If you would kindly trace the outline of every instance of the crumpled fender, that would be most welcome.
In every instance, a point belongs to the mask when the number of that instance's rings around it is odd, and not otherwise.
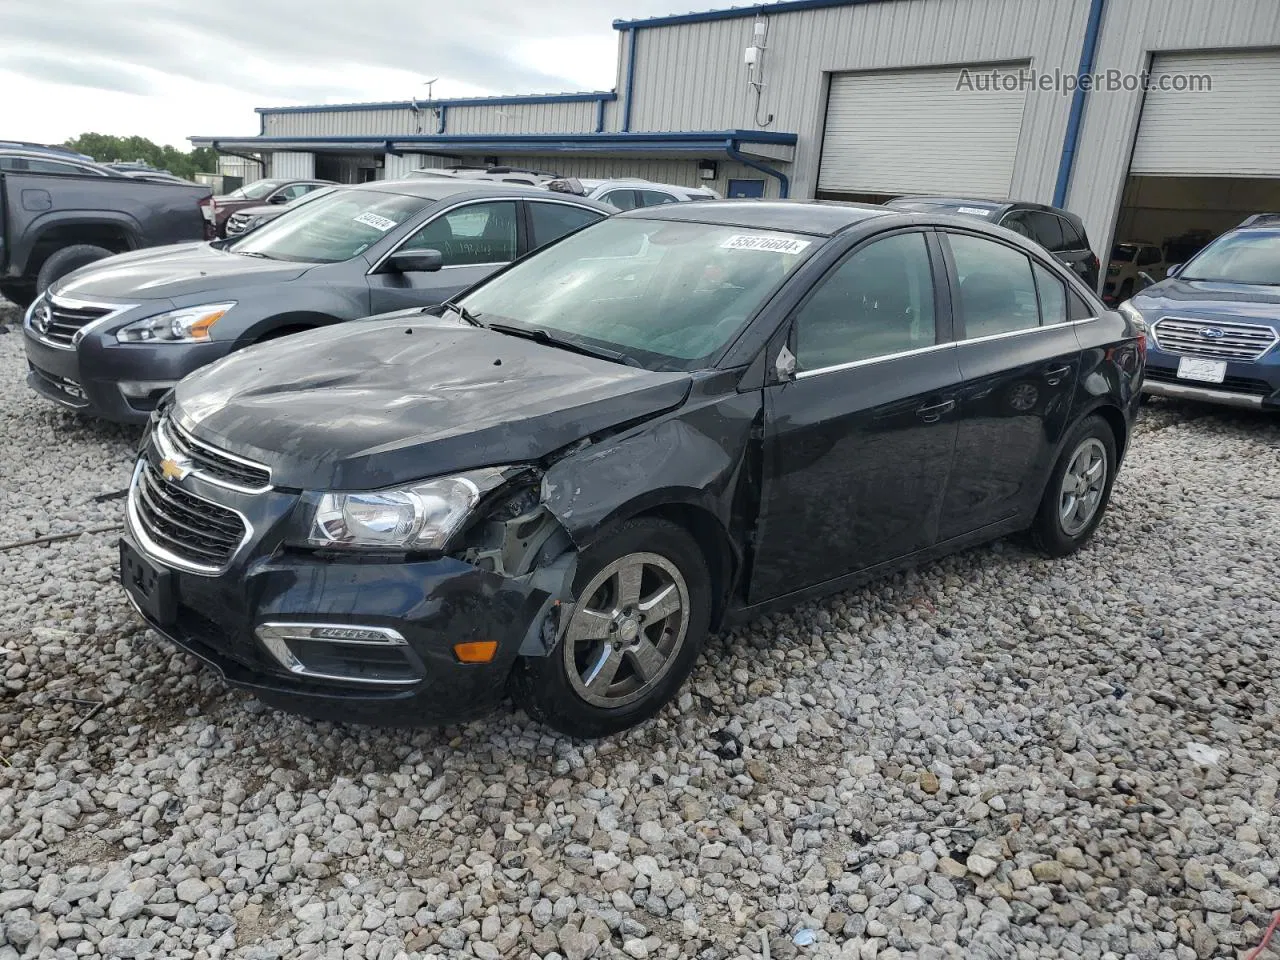
[[[548,468],[542,480],[541,499],[580,549],[586,548],[610,524],[660,506],[679,505],[695,506],[712,514],[736,542],[731,525],[732,503],[761,403],[760,394],[754,392],[717,399],[701,406],[689,407],[572,453]]]

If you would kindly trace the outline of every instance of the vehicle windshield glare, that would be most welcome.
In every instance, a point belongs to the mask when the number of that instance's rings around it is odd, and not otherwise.
[[[513,324],[620,353],[651,369],[690,370],[701,368],[733,339],[774,289],[822,244],[819,238],[750,228],[642,218],[606,220],[574,234],[499,275],[460,301],[481,322]]]
[[[1209,245],[1186,266],[1178,278],[1184,280],[1265,285],[1280,285],[1280,232],[1228,234]]]
[[[231,199],[263,199],[281,185],[284,181],[279,180],[263,179],[245,185],[233,191],[226,196]]]
[[[297,208],[267,223],[225,247],[233,253],[290,261],[328,263],[345,261],[358,256],[431,202],[424,198],[365,190],[340,190]]]
[[[1128,263],[1133,261],[1136,257],[1138,248],[1136,246],[1128,244],[1118,244],[1113,247],[1111,260]]]

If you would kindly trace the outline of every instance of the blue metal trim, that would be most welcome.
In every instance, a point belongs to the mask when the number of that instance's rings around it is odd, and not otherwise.
[[[603,133],[605,124],[606,101],[602,99],[597,104],[597,117],[595,131],[597,133]]]
[[[887,0],[781,0],[781,2],[763,3],[726,9],[661,16],[646,19],[614,20],[613,27],[617,30],[632,30],[639,27],[644,28],[755,17],[761,14],[774,14],[882,2]]]
[[[448,104],[444,103],[439,106],[439,119],[437,135],[442,135],[446,134]]]
[[[718,150],[727,142],[796,145],[798,134],[775,131],[726,130],[720,131],[536,134],[452,134],[443,136],[426,134],[395,136],[389,139],[396,143],[431,143],[467,145],[490,144],[501,146],[526,143],[540,145],[563,143],[614,146],[675,143],[698,144]],[[319,145],[326,144],[356,145],[386,143],[388,138],[385,134],[377,136],[336,135],[332,136],[272,136],[260,137],[226,136],[214,137],[194,136],[187,139],[202,143],[225,142],[269,146],[283,144]]]
[[[1062,208],[1065,204],[1075,157],[1082,128],[1082,120],[1088,94],[1083,84],[1078,83],[1074,91],[1053,199],[1053,205]],[[1092,74],[1100,35],[1100,29],[1106,0],[1091,0],[1085,36],[1076,77]]]
[[[592,91],[577,93],[520,95],[492,97],[460,98],[423,101],[418,102],[418,107],[509,105],[594,102],[600,100],[611,101],[617,99],[616,91]],[[393,109],[410,109],[411,101],[379,102],[254,108],[258,114],[279,113],[360,112]]]
[[[624,94],[623,111],[621,130],[628,133],[630,129],[635,75],[638,30],[632,28],[629,32],[628,45],[628,57],[626,83]]]
[[[754,159],[741,154],[737,148],[737,143],[731,139],[725,145],[725,151],[727,156],[732,159],[778,180],[779,186],[779,198],[784,199],[789,198],[789,178],[783,173],[775,168],[770,167]]]

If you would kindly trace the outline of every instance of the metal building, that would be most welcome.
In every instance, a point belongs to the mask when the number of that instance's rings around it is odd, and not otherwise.
[[[1280,210],[1280,8],[1275,0],[789,0],[732,9],[613,23],[620,40],[617,82],[613,91],[539,96],[262,109],[259,137],[195,137],[192,143],[267,159],[272,175],[314,175],[349,181],[401,175],[413,167],[484,161],[532,166],[578,176],[634,176],[690,184],[701,182],[733,195],[881,199],[914,192],[1014,198],[1064,205],[1083,217],[1096,250],[1104,260],[1113,240],[1147,239],[1183,252],[1258,210]]]

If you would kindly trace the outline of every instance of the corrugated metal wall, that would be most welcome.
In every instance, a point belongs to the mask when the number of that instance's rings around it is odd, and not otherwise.
[[[825,110],[827,74],[833,72],[892,69],[932,65],[992,64],[1026,60],[1041,71],[1076,70],[1086,24],[1089,0],[898,0],[784,13],[771,17],[763,66],[764,94],[758,109],[743,61],[743,50],[753,42],[751,17],[642,29],[639,34],[632,125],[633,130],[757,129],[770,112],[775,116],[766,129],[798,133],[800,139],[792,172],[792,196],[813,196]],[[1054,91],[1029,91],[1012,188],[1016,195],[1033,199],[1051,199],[1070,101]]]
[[[448,106],[446,120],[446,133],[451,134],[572,132],[595,132],[598,108],[596,101],[520,104],[485,104],[470,106]],[[264,134],[270,136],[320,136],[333,135],[366,136],[435,134],[439,127],[439,114],[434,108],[424,107],[416,114],[411,109],[345,110],[340,109],[305,112],[268,112],[264,114]]]
[[[310,152],[277,152],[269,155],[270,167],[270,176],[274,178],[298,178],[307,179],[315,177],[315,154]]]
[[[383,179],[392,180],[402,178],[408,175],[409,171],[420,169],[439,168],[451,165],[449,161],[440,157],[414,154],[404,154],[400,155],[386,154]]]
[[[1096,67],[1101,73],[1112,69],[1127,73],[1148,70],[1154,53],[1280,47],[1280,2],[1269,0],[1111,0],[1104,17]],[[1066,204],[1085,219],[1096,251],[1109,251],[1144,101],[1141,90],[1091,93],[1081,132],[1080,147]],[[1276,104],[1259,102],[1259,123],[1274,123]]]
[[[766,196],[777,197],[777,182],[742,164],[722,160],[718,161],[717,179],[704,180],[699,177],[697,161],[693,159],[675,159],[595,158],[553,156],[499,157],[502,164],[554,171],[566,177],[607,179],[633,177],[657,182],[694,187],[707,186],[723,195],[727,193],[727,183],[730,178],[766,179]]]

